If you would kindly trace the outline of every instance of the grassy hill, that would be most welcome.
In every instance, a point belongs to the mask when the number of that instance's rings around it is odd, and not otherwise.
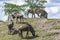
[[[24,21],[27,22],[32,25],[36,32],[36,35],[38,36],[34,37],[33,37],[31,33],[29,31],[29,35],[28,39],[24,38],[23,39],[20,37],[19,37],[18,33],[13,35],[8,35],[8,30],[7,26],[9,22],[0,22],[0,40],[59,40],[60,38],[59,39],[60,35],[59,37],[60,33],[60,20],[56,19],[45,19],[33,18],[29,18]],[[21,25],[25,25],[23,24],[17,23],[17,25],[14,21],[14,28],[15,28]],[[23,36],[25,37],[26,33],[27,32],[23,32]]]

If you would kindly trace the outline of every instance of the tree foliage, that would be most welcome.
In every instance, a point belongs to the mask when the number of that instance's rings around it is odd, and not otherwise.
[[[27,4],[31,9],[38,8],[45,8],[44,4],[48,1],[45,0],[25,0],[25,1]]]
[[[23,10],[21,9],[22,7],[21,6],[14,4],[9,3],[5,3],[4,8],[5,14],[11,14],[13,12],[20,12],[18,11]]]

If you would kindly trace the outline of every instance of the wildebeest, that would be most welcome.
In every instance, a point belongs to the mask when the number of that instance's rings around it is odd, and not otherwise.
[[[27,11],[27,17],[30,12],[32,15],[32,19],[34,17],[35,19],[35,12],[33,10],[29,9]]]
[[[47,18],[48,13],[44,10],[39,8],[34,8],[36,9],[28,9],[27,12],[28,12],[27,15],[30,13],[31,13],[33,18],[33,15],[35,19],[35,14],[37,14],[40,18],[44,17],[42,18]],[[40,14],[42,15],[39,15]]]
[[[40,18],[47,18],[48,14],[46,11],[41,9],[41,13]]]
[[[12,29],[13,31],[14,22],[11,20],[8,26],[8,29],[11,35],[11,33]]]
[[[28,32],[30,31],[34,37],[35,35],[35,31],[33,27],[29,24],[25,24],[27,25],[23,25],[19,27],[19,36],[20,34],[22,38],[23,37],[22,33],[23,31],[27,31],[26,36],[27,38],[28,36]]]
[[[11,15],[14,20],[16,17],[16,24],[18,21],[19,18],[21,23],[22,19],[24,22],[23,18],[24,18],[22,14],[16,13],[15,13]]]

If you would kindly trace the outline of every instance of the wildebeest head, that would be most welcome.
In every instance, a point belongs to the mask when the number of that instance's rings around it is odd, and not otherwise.
[[[34,31],[33,27],[31,27],[31,32],[34,37],[35,35],[35,29]]]

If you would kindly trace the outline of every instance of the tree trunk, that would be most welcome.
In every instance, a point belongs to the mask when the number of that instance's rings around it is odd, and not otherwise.
[[[9,15],[8,17],[8,22],[9,20]]]
[[[10,13],[8,16],[8,21],[10,21]]]

